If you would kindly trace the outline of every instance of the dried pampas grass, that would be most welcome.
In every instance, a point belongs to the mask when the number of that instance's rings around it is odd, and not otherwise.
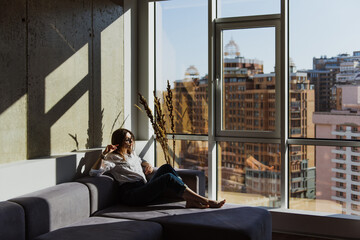
[[[167,109],[169,113],[169,117],[171,129],[173,135],[172,139],[173,143],[173,157],[172,155],[173,160],[171,164],[169,151],[168,144],[168,140],[166,130],[166,124],[165,115],[161,106],[160,98],[157,97],[154,90],[154,94],[155,118],[150,108],[146,99],[141,93],[138,93],[139,97],[139,102],[143,107],[147,116],[149,119],[153,128],[156,138],[160,145],[163,151],[166,163],[171,165],[174,167],[175,161],[175,140],[174,136],[175,128],[173,110],[173,95],[170,87],[169,80],[167,83],[167,95],[165,101]],[[136,106],[137,108],[142,109],[140,107]]]

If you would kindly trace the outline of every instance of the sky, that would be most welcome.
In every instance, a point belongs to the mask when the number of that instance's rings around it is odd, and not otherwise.
[[[289,50],[290,56],[296,65],[297,69],[312,69],[312,58],[324,56],[332,57],[342,53],[347,53],[351,55],[353,51],[360,50],[360,36],[358,14],[360,7],[360,0],[290,0],[289,4],[290,28]],[[199,70],[201,77],[208,73],[208,28],[207,24],[208,18],[207,0],[172,0],[157,2],[157,25],[156,46],[157,52],[157,79],[172,80],[184,79],[185,70],[192,64]],[[274,28],[262,28],[255,30],[237,30],[225,31],[223,35],[224,45],[232,38],[238,45],[242,57],[253,59],[263,60],[265,73],[273,71],[275,60],[274,54],[275,50]],[[229,17],[264,14],[276,14],[280,12],[280,0],[220,0],[220,17]],[[162,88],[162,84],[158,84],[158,89]]]

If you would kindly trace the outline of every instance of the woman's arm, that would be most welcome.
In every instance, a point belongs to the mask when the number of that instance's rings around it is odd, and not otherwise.
[[[102,170],[105,166],[103,165],[105,165],[103,160],[104,160],[107,154],[112,152],[116,150],[117,149],[117,145],[108,145],[93,165],[91,169],[92,174],[90,175],[97,175],[101,174],[99,170]]]
[[[153,172],[153,168],[150,163],[149,163],[146,161],[142,161],[141,166],[144,167],[144,174],[147,175],[151,174]]]
[[[93,165],[91,169],[98,170],[102,167],[103,167],[104,163],[103,165],[103,161],[105,158],[105,154],[102,153]]]

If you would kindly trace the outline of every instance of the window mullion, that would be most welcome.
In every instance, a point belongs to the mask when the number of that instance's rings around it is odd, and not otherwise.
[[[208,102],[208,164],[208,197],[211,199],[217,199],[217,151],[216,153],[217,146],[217,142],[213,139],[215,139],[215,111],[214,80],[215,78],[214,73],[215,65],[214,67],[215,60],[214,43],[215,33],[214,26],[214,22],[217,16],[217,0],[208,0],[208,60],[208,66],[209,76],[208,83],[209,81]]]
[[[281,0],[281,36],[277,43],[278,45],[280,42],[279,50],[281,51],[280,56],[281,57],[280,64],[280,69],[281,89],[280,91],[281,99],[280,103],[281,105],[280,109],[281,117],[281,157],[281,208],[289,208],[289,186],[288,188],[289,180],[289,169],[288,154],[289,156],[288,147],[288,96],[288,85],[289,71],[288,64],[289,60],[288,45],[288,5],[288,0]]]

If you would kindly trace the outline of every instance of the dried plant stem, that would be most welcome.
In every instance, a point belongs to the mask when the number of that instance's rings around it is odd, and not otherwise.
[[[157,97],[156,96],[155,91],[153,92],[154,96],[154,101],[156,117],[156,122],[159,126],[159,130],[161,131],[161,135],[163,136],[161,145],[162,143],[166,149],[164,152],[165,158],[167,163],[170,163],[170,159],[167,147],[168,145],[168,140],[166,134],[165,116],[163,113],[161,106],[160,99]]]
[[[172,156],[173,163],[173,167],[175,163],[175,134],[174,136],[175,130],[174,118],[173,109],[173,95],[170,86],[169,79],[167,82],[167,88],[166,105],[169,112],[169,116],[171,125],[171,130],[173,134],[172,136],[173,148],[173,158]]]
[[[168,154],[167,143],[167,139],[165,129],[163,126],[165,126],[164,116],[161,111],[160,102],[158,98],[156,98],[155,103],[155,110],[157,114],[157,120],[155,120],[154,116],[150,108],[149,107],[147,102],[144,96],[143,96],[139,93],[140,102],[143,106],[146,113],[151,123],[155,133],[156,137],[156,139],[160,144],[164,153],[164,155],[166,163],[170,164],[170,162]]]

